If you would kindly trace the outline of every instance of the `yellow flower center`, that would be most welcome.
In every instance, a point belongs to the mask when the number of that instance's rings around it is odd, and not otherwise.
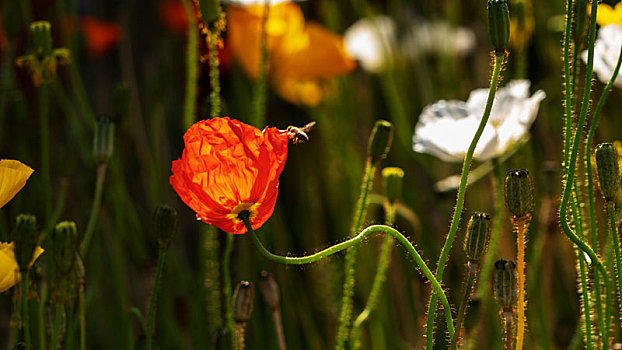
[[[249,211],[249,219],[252,219],[257,216],[257,207],[260,205],[257,203],[239,202],[227,216],[227,218],[232,220],[236,223],[241,223],[242,221],[238,216],[240,212],[245,211]]]

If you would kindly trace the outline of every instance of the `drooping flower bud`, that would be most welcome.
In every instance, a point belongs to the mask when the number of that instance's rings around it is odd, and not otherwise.
[[[518,300],[518,290],[516,264],[512,261],[500,259],[494,263],[493,286],[494,298],[504,310],[512,310]]]
[[[41,60],[45,57],[51,56],[52,52],[52,47],[51,26],[48,21],[37,21],[30,24],[30,29],[33,41],[34,52],[37,57]]]
[[[488,30],[490,41],[494,49],[495,53],[504,53],[506,50],[510,35],[510,27],[509,10],[507,0],[488,0],[487,4],[488,20]]]
[[[533,189],[533,180],[528,170],[522,168],[509,171],[506,175],[504,188],[506,208],[516,217],[521,217],[531,213],[535,205]]]
[[[169,205],[163,204],[158,207],[155,212],[153,220],[153,227],[156,238],[162,243],[167,243],[172,237],[175,233],[177,229],[178,221],[178,214],[177,209]]]
[[[65,221],[56,225],[52,238],[52,245],[53,259],[57,271],[62,275],[67,275],[72,271],[75,262],[78,242],[78,234],[76,224],[70,221]]]
[[[241,281],[236,285],[233,295],[233,304],[232,308],[234,321],[238,323],[243,323],[247,322],[250,318],[252,313],[253,308],[254,296],[254,286],[251,282],[245,281]]]
[[[607,201],[612,201],[615,197],[619,185],[620,179],[618,160],[618,154],[612,143],[603,143],[596,146],[595,155],[598,173],[598,177],[601,191]]]
[[[15,248],[15,257],[21,272],[22,271],[27,271],[32,260],[35,249],[38,244],[39,238],[36,228],[36,218],[34,215],[26,214],[19,214],[16,219],[16,227],[14,236]]]
[[[404,171],[400,168],[396,167],[387,167],[382,170],[383,184],[384,193],[389,202],[393,203],[401,197],[402,187],[404,175]]]
[[[102,118],[96,122],[93,149],[94,156],[98,164],[102,164],[108,162],[112,156],[114,148],[115,129],[115,125],[106,118]]]
[[[372,163],[385,158],[389,151],[392,143],[393,135],[393,124],[387,121],[383,120],[378,120],[373,129],[369,140],[368,147],[368,155],[371,159]]]
[[[467,257],[471,261],[478,261],[485,253],[487,249],[490,236],[491,228],[490,217],[488,214],[481,212],[476,212],[472,214],[467,225],[466,233],[464,243],[464,247]]]
[[[261,274],[259,286],[260,291],[265,301],[269,308],[273,311],[279,308],[279,297],[280,299],[279,287],[275,280],[273,275],[266,271],[262,271]]]

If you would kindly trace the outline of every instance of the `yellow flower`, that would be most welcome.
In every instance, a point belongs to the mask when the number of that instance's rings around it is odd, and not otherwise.
[[[315,23],[305,23],[303,13],[297,4],[289,2],[270,5],[266,21],[267,67],[271,82],[280,96],[292,103],[313,106],[319,104],[326,96],[329,90],[331,78],[347,73],[356,67],[356,61],[346,53],[342,37]],[[247,74],[253,79],[258,79],[261,54],[261,27],[265,8],[264,4],[251,4],[247,6],[230,6],[227,11],[228,17],[228,41],[234,54]]]
[[[618,2],[614,7],[604,3],[598,5],[597,18],[597,23],[602,27],[612,24],[622,25],[622,2]],[[591,6],[588,6],[588,12],[591,8]]]
[[[0,293],[9,289],[21,281],[21,277],[18,265],[14,253],[14,243],[0,242]],[[32,265],[36,260],[44,251],[41,247],[37,247],[33,254],[33,258],[30,264]]]
[[[2,159],[0,162],[0,208],[4,206],[9,201],[21,190],[34,170],[22,163],[16,160]]]
[[[525,49],[529,43],[533,34],[535,27],[535,23],[531,1],[527,0],[515,0],[510,3],[511,7],[510,14],[511,12],[510,27],[510,36],[509,43],[511,47],[521,50]]]

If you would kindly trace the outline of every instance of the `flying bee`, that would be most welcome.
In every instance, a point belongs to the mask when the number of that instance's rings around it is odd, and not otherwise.
[[[309,138],[307,134],[314,126],[317,122],[313,121],[301,127],[288,126],[286,130],[287,134],[290,139],[294,144],[299,143],[304,143],[308,142]]]

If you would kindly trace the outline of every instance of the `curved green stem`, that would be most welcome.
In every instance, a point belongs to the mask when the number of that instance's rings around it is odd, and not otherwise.
[[[618,291],[618,298],[620,310],[622,310],[622,264],[621,259],[620,246],[617,229],[615,215],[615,201],[607,201],[607,210],[609,218],[610,232],[613,242],[613,248],[615,256],[616,264],[616,269],[617,271],[616,276]]]
[[[458,191],[457,198],[450,229],[437,264],[436,277],[442,283],[444,269],[460,222],[464,203],[469,172],[473,154],[486,124],[489,118],[498,84],[500,76],[500,72],[505,58],[505,53],[501,54],[495,54],[494,59],[494,64],[486,106],[478,128],[472,140],[464,159]],[[433,334],[435,313],[438,295],[433,292],[430,301],[427,314],[426,345],[426,349],[431,350],[433,346],[434,340]]]
[[[98,165],[97,172],[97,176],[95,190],[95,196],[93,201],[89,219],[83,240],[81,249],[80,254],[85,260],[88,253],[88,250],[94,234],[98,219],[100,211],[103,192],[103,186],[106,175],[107,165],[106,163],[101,163],[103,164]]]
[[[275,262],[284,264],[299,265],[312,263],[354,246],[361,242],[368,236],[373,233],[379,232],[393,236],[405,248],[415,261],[417,266],[430,282],[435,293],[439,295],[442,303],[450,337],[454,334],[453,320],[449,303],[440,283],[432,273],[416,249],[408,239],[398,231],[390,227],[383,225],[373,225],[366,228],[354,237],[340,243],[336,244],[314,254],[300,257],[292,257],[276,255],[268,251],[259,240],[255,232],[252,228],[249,219],[240,217],[244,222],[257,249],[264,257]]]
[[[469,261],[468,264],[468,274],[464,293],[459,307],[454,334],[451,340],[450,346],[450,350],[454,350],[457,349],[458,343],[460,336],[460,332],[463,322],[466,310],[473,288],[473,286],[477,279],[478,267],[477,262],[473,263]]]
[[[342,302],[337,335],[336,350],[340,350],[344,349],[349,335],[348,330],[350,322],[352,305],[352,297],[354,289],[355,280],[354,276],[356,257],[358,250],[354,245],[352,248],[347,250],[345,260],[344,280]],[[357,204],[355,213],[350,231],[350,237],[356,235],[361,229],[363,219],[365,215],[367,204],[367,200],[376,168],[376,164],[372,163],[371,158],[368,157],[366,164],[360,195]]]
[[[188,34],[186,50],[186,81],[184,103],[184,126],[187,130],[195,121],[198,72],[198,33],[196,19],[193,7],[190,0],[181,0],[188,20]]]
[[[233,247],[233,234],[227,234],[226,243],[224,249],[222,263],[223,286],[224,298],[226,321],[227,328],[229,329],[230,334],[234,334],[234,325],[232,305],[232,292],[230,270],[230,259]]]
[[[365,308],[358,316],[355,320],[351,332],[351,344],[350,348],[353,350],[359,349],[361,345],[360,340],[360,332],[362,324],[368,319],[372,311],[375,307],[383,285],[386,279],[386,275],[390,262],[392,247],[394,243],[394,238],[391,236],[386,236],[379,257],[377,270]],[[396,211],[395,210],[394,203],[387,201],[385,205],[385,211],[386,215],[385,224],[387,226],[393,226]]]
[[[165,262],[167,251],[168,243],[160,243],[159,253],[156,274],[154,279],[154,283],[147,316],[146,331],[145,346],[147,350],[152,350],[152,339],[156,306],[158,297],[159,285],[160,280],[163,267]]]

